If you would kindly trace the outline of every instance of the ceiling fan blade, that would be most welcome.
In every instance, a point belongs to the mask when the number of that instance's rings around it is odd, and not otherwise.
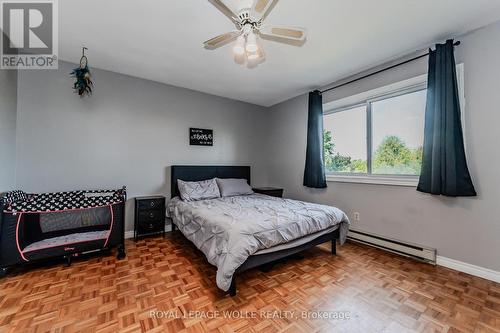
[[[255,0],[252,10],[253,15],[255,20],[264,20],[269,14],[274,7],[275,7],[279,0]]]
[[[222,34],[204,42],[204,47],[208,49],[215,49],[225,45],[234,40],[240,35],[241,35],[241,31],[236,30],[231,32],[223,34]]]
[[[224,0],[207,0],[220,11],[234,23],[237,24],[239,23],[238,17],[234,12],[234,11],[229,8],[223,1]]]
[[[274,26],[263,26],[259,31],[262,38],[298,46],[302,45],[305,41],[307,36],[305,28],[294,27]]]

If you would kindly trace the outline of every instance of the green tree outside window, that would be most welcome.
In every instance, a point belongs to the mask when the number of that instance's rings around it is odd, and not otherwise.
[[[374,153],[373,158],[372,172],[375,174],[400,175],[419,175],[421,170],[422,158],[422,146],[415,149],[407,147],[406,143],[397,136],[391,135],[385,137]],[[323,134],[325,159],[325,167],[327,172],[360,173],[367,173],[367,161],[359,159],[352,159],[352,157],[341,155],[335,148],[334,138],[332,132],[325,130]]]

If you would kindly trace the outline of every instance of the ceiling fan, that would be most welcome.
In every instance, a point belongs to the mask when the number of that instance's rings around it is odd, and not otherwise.
[[[258,37],[265,39],[297,46],[302,46],[306,39],[306,30],[302,28],[270,25],[265,25],[262,23],[279,1],[277,0],[238,0],[239,6],[237,13],[232,10],[225,4],[223,0],[208,0],[235,24],[236,30],[217,36],[204,42],[204,47],[211,50],[216,49],[233,41],[236,40],[233,50],[236,62],[242,64],[246,63],[252,67],[262,62],[265,58],[265,53]]]

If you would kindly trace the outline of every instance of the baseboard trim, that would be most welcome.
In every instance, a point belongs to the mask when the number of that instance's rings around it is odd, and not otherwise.
[[[475,276],[499,283],[500,283],[500,272],[478,266],[470,264],[438,255],[436,262],[438,266],[441,266],[455,270]]]

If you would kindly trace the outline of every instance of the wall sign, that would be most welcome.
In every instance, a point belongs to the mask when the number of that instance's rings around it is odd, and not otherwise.
[[[190,128],[189,130],[190,134],[190,145],[205,146],[213,146],[213,130],[209,129]]]

